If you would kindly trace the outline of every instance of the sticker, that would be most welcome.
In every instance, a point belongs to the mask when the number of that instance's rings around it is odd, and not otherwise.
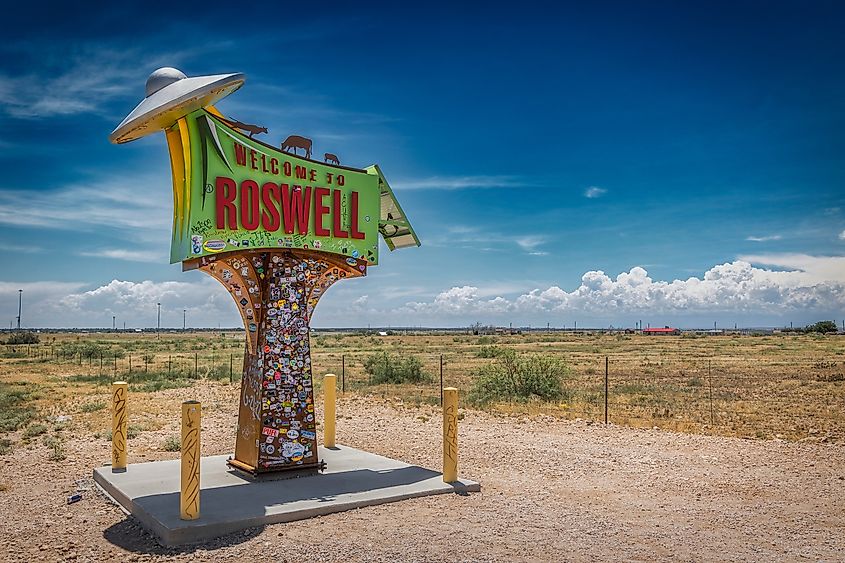
[[[305,448],[303,445],[297,442],[287,441],[283,441],[281,447],[282,445],[282,456],[284,457],[301,459],[302,455],[304,454]]]
[[[302,430],[301,433],[302,438],[311,439],[316,439],[316,433],[311,431],[306,430]]]
[[[202,246],[203,236],[199,235],[191,235],[192,253],[195,254],[199,254],[202,250]]]
[[[293,440],[299,437],[300,433],[296,430],[292,429],[286,433],[286,435],[289,439]]]
[[[226,242],[218,239],[209,240],[204,243],[203,246],[204,249],[209,252],[220,252],[224,250],[226,246]]]
[[[277,436],[280,432],[276,429],[267,427],[262,428],[262,434],[273,437]]]

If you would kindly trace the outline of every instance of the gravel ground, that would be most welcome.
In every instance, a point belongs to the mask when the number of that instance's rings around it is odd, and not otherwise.
[[[728,560],[845,560],[845,445],[746,440],[672,433],[536,417],[508,417],[467,410],[460,424],[460,474],[482,483],[482,492],[468,496],[446,495],[417,499],[236,533],[209,543],[179,548],[164,548],[91,487],[91,469],[109,460],[109,442],[93,436],[93,429],[106,427],[107,412],[73,412],[71,425],[63,431],[67,460],[49,462],[50,451],[39,439],[0,457],[0,560],[51,561],[247,560],[394,561]],[[440,418],[436,408],[349,394],[339,400],[338,442],[436,469],[440,463]],[[230,453],[236,421],[237,388],[204,382],[189,390],[173,390],[139,398],[129,417],[148,429],[130,441],[130,463],[173,458],[179,454],[163,451],[162,442],[178,430],[178,404],[185,397],[203,401],[203,455]],[[66,497],[81,488],[84,500],[67,506]]]

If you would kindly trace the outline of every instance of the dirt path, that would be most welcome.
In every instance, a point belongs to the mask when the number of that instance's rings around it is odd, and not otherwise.
[[[760,441],[688,435],[542,418],[501,417],[468,410],[460,425],[461,474],[482,482],[483,492],[467,496],[447,495],[407,501],[242,532],[205,544],[178,549],[163,548],[101,496],[87,490],[82,501],[67,506],[66,495],[90,484],[91,469],[109,459],[108,441],[92,437],[91,427],[102,423],[106,413],[77,414],[65,432],[66,461],[48,462],[49,451],[39,440],[0,457],[0,559],[13,561],[196,560],[460,561],[656,560],[845,560],[845,445]],[[433,468],[439,467],[440,420],[435,409],[360,397],[347,397],[339,402],[338,442]],[[177,430],[177,403],[188,394],[204,403],[203,454],[229,453],[235,421],[235,388],[202,382],[193,389],[161,392],[154,396],[143,419],[152,428],[130,442],[130,462],[177,457],[161,448],[162,441]]]

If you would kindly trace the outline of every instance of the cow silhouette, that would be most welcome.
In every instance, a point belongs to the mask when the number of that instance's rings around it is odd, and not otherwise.
[[[255,134],[267,134],[269,130],[265,127],[239,122],[232,122],[231,125],[234,128],[239,129],[248,133],[251,139]]]
[[[297,154],[296,150],[302,148],[305,152],[305,157],[311,159],[312,140],[301,136],[294,135],[290,135],[282,142],[281,147],[282,151],[291,152],[289,149],[293,149],[293,154]]]
[[[268,133],[268,128],[256,125],[244,123],[236,120],[224,120],[226,124],[235,129],[243,131],[249,134],[248,136],[251,138],[256,134],[264,134]]]
[[[340,164],[339,159],[336,154],[329,153],[325,153],[324,156],[324,161],[328,163],[332,163],[338,165]]]

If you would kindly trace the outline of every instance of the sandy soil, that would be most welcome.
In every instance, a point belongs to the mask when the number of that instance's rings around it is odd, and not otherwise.
[[[279,560],[369,561],[745,560],[845,560],[845,448],[842,444],[749,440],[680,434],[538,417],[505,417],[467,410],[460,426],[460,474],[482,482],[481,494],[428,497],[237,533],[209,543],[181,548],[164,548],[91,487],[91,469],[109,460],[109,442],[93,436],[93,430],[106,427],[107,411],[92,413],[74,412],[64,435],[67,460],[49,462],[49,450],[39,439],[0,457],[0,560],[23,561]],[[433,468],[440,467],[440,421],[437,409],[349,395],[339,401],[338,442]],[[230,453],[236,419],[236,388],[204,381],[192,389],[161,392],[134,408],[130,418],[148,429],[130,441],[130,462],[175,458],[178,454],[163,451],[162,442],[178,430],[178,405],[181,399],[198,398],[204,405],[203,454]],[[68,506],[66,496],[82,489],[83,500]]]

